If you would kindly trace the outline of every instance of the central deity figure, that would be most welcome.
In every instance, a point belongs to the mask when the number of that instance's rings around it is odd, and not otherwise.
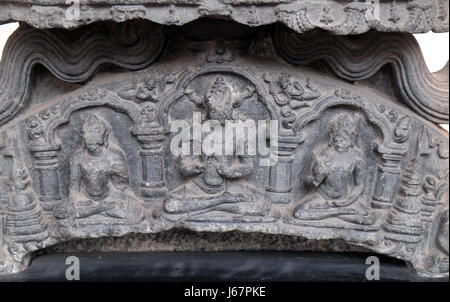
[[[182,156],[178,159],[180,174],[193,177],[188,183],[174,190],[164,202],[164,210],[170,214],[189,214],[193,216],[215,211],[227,212],[238,215],[234,218],[248,216],[266,216],[271,205],[266,202],[264,194],[258,191],[249,184],[245,182],[242,178],[249,176],[254,172],[254,160],[251,156],[235,154],[238,146],[234,145],[233,155],[216,155]],[[241,102],[250,97],[256,92],[249,88],[244,91],[233,91],[229,84],[221,77],[217,77],[203,97],[199,97],[191,90],[186,91],[188,98],[206,112],[205,119],[218,121],[223,126],[226,120],[234,122],[247,119],[239,109]]]
[[[360,224],[366,224],[370,225],[374,223],[374,219],[358,206],[354,206],[355,202],[360,198],[364,190],[366,176],[365,165],[365,160],[360,149],[355,146],[356,134],[356,127],[351,117],[346,114],[341,114],[335,120],[331,122],[329,129],[329,141],[328,146],[319,153],[321,154],[315,154],[312,163],[312,177],[308,182],[317,189],[313,194],[306,197],[294,211],[294,217],[301,220],[320,220],[332,217],[336,217],[349,222]]]
[[[71,157],[69,202],[67,208],[67,214],[69,218],[76,219],[86,218],[90,217],[95,218],[109,218],[123,220],[129,223],[135,223],[143,220],[143,215],[142,208],[129,187],[127,164],[123,152],[115,146],[110,146],[109,141],[109,132],[107,124],[95,115],[91,115],[83,125],[81,129],[81,137],[83,141],[83,147]]]

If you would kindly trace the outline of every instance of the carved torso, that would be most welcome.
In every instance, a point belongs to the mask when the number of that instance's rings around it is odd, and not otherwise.
[[[348,192],[354,185],[354,172],[355,168],[362,160],[361,152],[358,149],[352,148],[345,152],[339,152],[331,148],[328,148],[318,156],[314,168],[316,172],[316,183],[320,184],[319,189],[325,197],[333,199],[343,199],[348,196]]]

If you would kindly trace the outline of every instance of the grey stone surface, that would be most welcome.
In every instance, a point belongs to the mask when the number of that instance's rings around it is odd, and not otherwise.
[[[300,33],[317,28],[340,34],[360,34],[372,29],[380,31],[399,31],[413,33],[421,33],[430,31],[441,32],[448,31],[449,18],[448,9],[448,0],[406,0],[378,1],[306,0],[74,0],[70,2],[63,0],[0,0],[0,22],[17,21],[25,22],[37,28],[72,28],[98,21],[108,21],[121,22],[134,19],[144,19],[166,25],[182,25],[199,18],[210,17],[232,20],[250,26],[258,26],[279,22]],[[72,9],[79,9],[78,13]]]
[[[71,31],[60,29],[36,29],[23,23],[10,39],[0,66],[0,271],[6,273],[25,271],[32,253],[58,245],[70,250],[142,251],[151,250],[203,250],[266,249],[271,245],[264,241],[255,243],[261,234],[283,241],[272,244],[274,250],[370,251],[405,260],[418,275],[433,277],[448,276],[448,225],[449,135],[435,123],[448,122],[448,66],[435,74],[428,71],[418,46],[409,34],[372,32],[348,38],[321,32],[303,34],[280,25],[253,28],[229,21],[204,19],[181,27],[166,27],[144,20],[96,23]],[[196,123],[215,121],[216,126],[247,121],[275,121],[275,137],[269,136],[261,145],[274,147],[270,155],[277,158],[271,165],[263,165],[269,154],[240,154],[238,148],[252,144],[248,137],[233,146],[230,154],[206,153],[184,155],[174,154],[174,140],[184,138],[195,147],[196,140],[187,134],[196,129]],[[207,235],[202,245],[188,236],[167,236],[156,245],[151,237],[180,228]],[[229,233],[235,242],[228,246],[213,239]],[[172,128],[177,121],[185,121],[187,127],[180,133]],[[99,16],[106,2],[101,2],[97,11]],[[241,8],[236,1],[229,6]],[[293,237],[300,242],[288,243]],[[264,9],[275,9],[269,3]]]

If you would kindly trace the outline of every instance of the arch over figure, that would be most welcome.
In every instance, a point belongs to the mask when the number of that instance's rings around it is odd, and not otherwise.
[[[129,187],[128,172],[128,167],[123,153],[120,149],[109,142],[109,128],[105,121],[95,115],[90,115],[81,127],[81,137],[84,145],[70,157],[70,174],[69,197],[66,207],[57,208],[56,218],[60,219],[108,218],[122,220],[132,224],[142,221],[144,217],[142,209],[137,198]]]

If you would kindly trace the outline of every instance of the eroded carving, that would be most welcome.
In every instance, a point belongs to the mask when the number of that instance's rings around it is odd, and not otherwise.
[[[85,39],[86,35],[82,30],[71,32],[72,39],[67,39],[67,33],[60,30],[54,30],[38,31],[28,26],[24,26],[14,33],[5,47],[0,75],[0,125],[4,124],[12,118],[25,106],[29,96],[29,80],[30,74],[35,64],[39,63],[45,66],[57,77],[67,82],[83,82],[90,78],[95,71],[103,64],[108,63],[115,64],[133,70],[139,70],[151,64],[157,57],[162,49],[164,42],[164,37],[161,29],[147,23],[141,24],[137,23],[128,27],[120,24],[110,27],[91,27],[89,31],[97,33],[94,39]],[[85,47],[85,53],[81,56],[77,55],[79,50]],[[153,39],[139,39],[147,34]],[[7,67],[8,62],[19,62]],[[124,55],[124,48],[128,49],[128,54]],[[20,45],[20,49],[15,49],[15,45]],[[114,33],[115,37],[111,39],[111,33]],[[65,51],[73,51],[70,55]]]
[[[83,142],[83,147],[71,157],[69,198],[66,206],[58,209],[56,216],[59,219],[66,219],[78,220],[90,218],[93,224],[100,224],[102,219],[112,219],[127,224],[134,224],[143,220],[143,212],[138,200],[130,190],[128,180],[128,170],[123,151],[109,143],[109,130],[106,122],[92,114],[85,122],[81,129],[81,135]]]
[[[178,161],[180,173],[186,176],[193,176],[194,178],[181,187],[170,193],[164,204],[165,211],[171,214],[189,214],[189,219],[202,219],[194,217],[210,212],[220,211],[235,214],[231,221],[245,220],[247,216],[263,216],[267,215],[270,205],[266,200],[264,194],[245,182],[241,179],[254,173],[254,157],[243,155],[236,155],[236,149],[240,146],[234,146],[233,155],[224,155],[213,153],[209,155],[187,156],[181,156]],[[234,93],[232,87],[224,78],[219,76],[214,79],[204,96],[199,96],[189,88],[186,93],[190,100],[200,108],[204,109],[204,119],[216,121],[221,125],[225,125],[225,121],[242,121],[246,119],[245,114],[239,110],[240,103],[254,94],[254,90],[250,88],[241,93]]]
[[[355,39],[344,36],[331,35],[326,33],[314,35],[313,39],[298,34],[281,27],[273,39],[278,52],[287,62],[296,65],[306,65],[317,61],[326,63],[339,78],[351,81],[360,81],[371,77],[384,65],[389,64],[396,71],[392,78],[399,88],[401,100],[422,116],[435,123],[448,123],[449,102],[448,73],[445,66],[441,71],[430,73],[424,61],[417,41],[411,35],[394,33],[387,34],[372,32],[362,35]],[[376,61],[381,64],[371,64]]]
[[[365,160],[360,149],[355,144],[357,131],[353,120],[349,115],[344,114],[335,118],[331,123],[329,129],[329,142],[327,147],[315,154],[311,167],[311,178],[309,181],[312,188],[317,188],[317,191],[300,202],[299,206],[294,211],[294,217],[301,220],[320,220],[332,217],[337,217],[343,220],[360,224],[371,224],[375,223],[375,217],[368,215],[368,210],[364,211],[361,206],[357,207],[352,206],[360,197],[364,190],[366,176],[365,165]]]
[[[5,22],[12,20],[24,22],[38,28],[50,28],[54,27],[75,28],[92,22],[112,20],[118,22],[134,19],[145,19],[162,24],[186,24],[203,16],[230,17],[235,21],[248,25],[256,25],[257,18],[251,17],[258,15],[262,24],[271,24],[278,21],[301,33],[309,31],[316,28],[339,34],[354,34],[367,32],[371,29],[382,31],[396,31],[416,33],[421,33],[430,30],[437,32],[443,32],[448,30],[448,2],[441,0],[381,1],[377,2],[364,1],[350,2],[335,0],[327,2],[324,7],[324,1],[296,0],[264,0],[222,1],[200,0],[171,0],[103,1],[89,0],[83,1],[79,15],[75,18],[66,18],[67,4],[57,0],[40,1],[20,0],[0,4],[0,21]],[[183,14],[176,16],[175,10],[183,11]],[[30,4],[24,7],[23,3]]]
[[[70,58],[71,52],[57,43],[63,54],[46,57],[45,64],[60,80],[40,68],[28,88],[9,83],[0,92],[2,96],[30,89],[32,97],[27,101],[15,96],[2,103],[5,119],[0,127],[0,272],[16,272],[26,269],[31,253],[45,246],[72,239],[120,236],[130,233],[154,233],[180,227],[198,231],[238,231],[301,236],[308,239],[339,240],[406,261],[419,273],[434,277],[448,275],[448,137],[438,126],[423,120],[420,115],[434,121],[445,120],[448,113],[442,114],[448,104],[442,101],[448,81],[443,75],[425,73],[417,53],[405,53],[409,40],[401,35],[387,38],[400,40],[375,50],[370,43],[386,41],[376,34],[356,47],[342,46],[349,58],[337,57],[329,47],[346,38],[321,39],[322,35],[312,32],[300,37],[285,35],[269,27],[247,28],[236,42],[227,36],[198,41],[190,28],[171,28],[170,42],[154,63],[156,46],[149,40],[159,37],[159,31],[135,36],[119,35],[130,23],[124,22],[123,26],[113,25],[110,29],[121,42],[119,47],[129,58],[93,41],[106,39],[105,28],[98,23],[85,30],[89,46],[102,50],[98,58],[74,66],[58,58]],[[242,154],[239,149],[252,143],[248,137],[232,146],[230,153],[210,152],[175,154],[171,146],[175,137],[186,137],[196,129],[196,124],[222,126],[228,122],[263,121],[275,125],[261,142],[270,151],[270,166],[260,165],[263,155]],[[373,14],[371,5],[353,4],[336,16],[331,1],[329,12],[323,3],[301,3],[305,10],[296,10],[299,1],[265,1],[266,9],[275,4],[291,18],[294,12],[312,24],[352,32],[360,31],[351,22],[365,22]],[[259,1],[231,1],[211,6],[205,12],[216,16],[225,3],[232,18],[243,18],[254,25],[267,23]],[[150,6],[167,22],[169,5],[173,5],[173,18],[182,24],[188,14],[202,9],[202,1],[186,2],[161,0],[154,8],[150,2],[136,2],[148,18]],[[98,75],[93,73],[105,54],[114,63],[138,71],[132,72],[106,65]],[[401,27],[406,21],[404,3],[397,2],[399,20],[388,21]],[[200,137],[189,136],[189,149],[205,139],[211,131],[202,131]],[[410,96],[398,95],[391,91],[391,78]],[[52,39],[65,33],[41,32],[29,36]],[[24,57],[27,52],[15,57],[14,43],[7,52],[6,62]],[[49,87],[62,86],[65,82],[78,82],[63,91],[50,91]],[[182,132],[176,133],[170,128],[179,120],[186,122]],[[272,38],[276,39],[278,54],[292,65],[283,62],[272,50]],[[12,39],[19,46],[32,30],[18,32],[25,37]],[[15,70],[14,63],[1,74],[5,80]],[[26,225],[31,230],[24,241],[21,227]],[[98,5],[109,17],[112,6]],[[396,62],[392,73],[383,65]],[[121,7],[116,18],[134,18],[133,13],[120,17]],[[311,48],[296,52],[291,50],[305,45]],[[341,18],[353,19],[343,27]],[[293,44],[280,40],[291,36]],[[417,111],[405,109],[401,101]],[[24,63],[22,67],[29,71],[30,64]],[[225,137],[222,127],[219,142]],[[88,74],[93,78],[84,84]]]
[[[428,256],[425,261],[425,267],[428,273],[429,274],[440,275],[444,275],[448,272],[449,268],[449,213],[447,208],[442,211],[438,216],[438,220],[436,236],[431,238],[431,241],[433,241],[433,247],[436,247]]]
[[[28,172],[19,159],[13,157],[13,167],[11,179],[13,184],[13,192],[11,198],[5,223],[5,236],[11,253],[16,254],[25,254],[31,250],[35,245],[42,246],[48,235],[46,222],[44,222],[42,212],[38,202],[37,196],[30,186],[30,178]]]

